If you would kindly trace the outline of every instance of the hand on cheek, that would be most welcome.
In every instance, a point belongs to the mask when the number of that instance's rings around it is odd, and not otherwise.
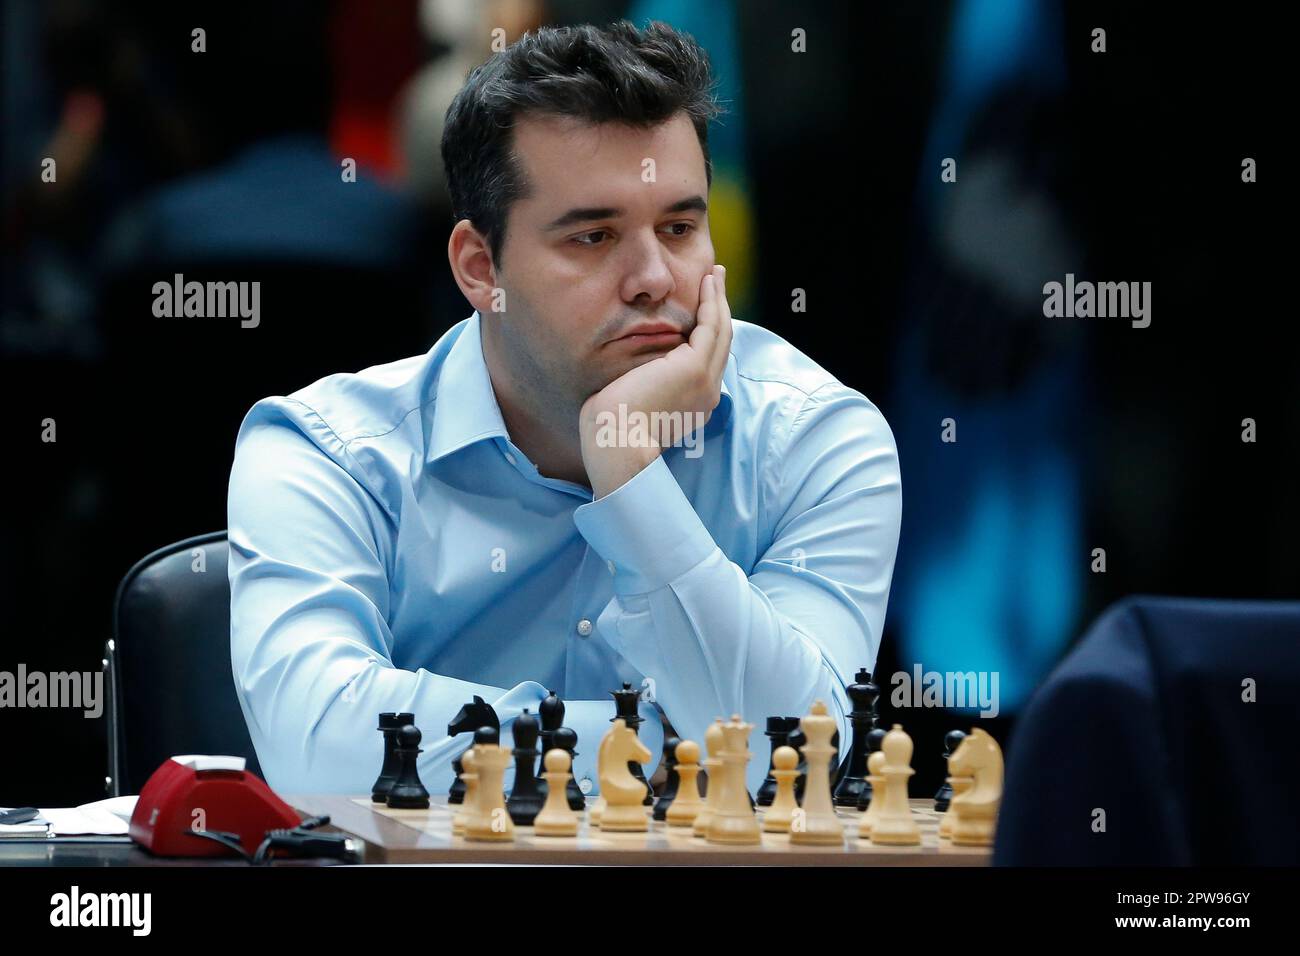
[[[662,450],[703,427],[720,400],[721,381],[729,353],[732,336],[731,315],[725,294],[725,268],[717,264],[702,278],[696,324],[688,340],[660,357],[632,369],[587,399],[580,413],[580,428],[583,460],[596,499],[615,490],[652,462]]]

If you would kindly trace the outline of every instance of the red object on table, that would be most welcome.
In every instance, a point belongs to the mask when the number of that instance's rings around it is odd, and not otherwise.
[[[169,758],[147,781],[138,799],[128,828],[131,839],[157,856],[204,857],[231,855],[234,851],[211,839],[194,835],[196,829],[237,834],[246,853],[254,854],[269,830],[296,827],[301,821],[299,814],[277,796],[258,776],[244,769],[244,758],[200,755],[188,755]]]

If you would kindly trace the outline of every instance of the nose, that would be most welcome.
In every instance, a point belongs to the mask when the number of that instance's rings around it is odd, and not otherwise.
[[[625,302],[660,302],[675,290],[675,281],[667,254],[658,238],[652,232],[650,236],[640,237],[625,246],[628,258],[624,274],[622,295]]]

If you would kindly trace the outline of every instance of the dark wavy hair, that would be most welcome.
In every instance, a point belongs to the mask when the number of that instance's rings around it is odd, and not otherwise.
[[[612,121],[649,129],[684,111],[693,123],[704,156],[707,182],[711,185],[712,171],[707,140],[707,123],[723,111],[716,101],[709,57],[693,38],[655,20],[641,30],[625,19],[606,26],[545,27],[525,35],[472,71],[448,108],[440,147],[455,220],[468,219],[486,239],[498,269],[510,204],[530,194],[530,185],[512,151],[513,125],[521,115],[536,114],[572,117],[594,124]]]

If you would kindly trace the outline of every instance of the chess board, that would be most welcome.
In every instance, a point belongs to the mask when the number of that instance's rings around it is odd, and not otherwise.
[[[289,803],[304,814],[331,816],[331,828],[351,834],[365,844],[365,863],[467,863],[649,865],[713,865],[984,866],[991,861],[991,848],[961,847],[937,836],[942,815],[933,810],[933,800],[915,799],[909,801],[921,833],[921,845],[909,847],[878,846],[857,836],[861,814],[853,809],[836,809],[846,828],[843,846],[810,846],[791,844],[789,834],[763,833],[761,844],[749,846],[720,845],[693,836],[690,827],[672,827],[650,819],[647,833],[605,832],[589,824],[586,814],[575,837],[545,837],[536,835],[531,827],[516,827],[514,842],[474,842],[452,834],[452,817],[456,809],[444,796],[433,796],[428,810],[396,810],[372,803],[368,797],[324,796],[287,798]],[[764,807],[757,809],[761,824]]]

